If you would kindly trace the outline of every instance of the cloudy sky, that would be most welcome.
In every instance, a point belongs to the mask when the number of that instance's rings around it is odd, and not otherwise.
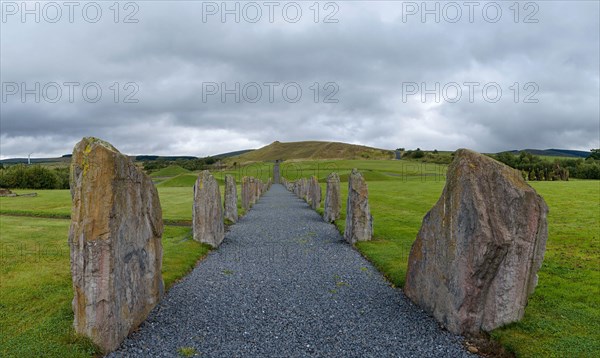
[[[0,157],[53,156],[69,153],[82,136],[96,136],[109,141],[126,154],[205,155],[263,146],[273,141],[321,140],[350,142],[391,149],[399,147],[451,150],[466,147],[485,152],[529,148],[562,148],[586,150],[600,146],[599,1],[476,2],[325,1],[266,2],[126,1],[114,5],[114,1],[30,3],[2,1],[0,70],[2,84]]]

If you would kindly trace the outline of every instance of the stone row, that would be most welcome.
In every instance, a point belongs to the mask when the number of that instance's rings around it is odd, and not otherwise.
[[[241,188],[242,208],[247,212],[258,200],[261,196],[269,190],[272,184],[272,180],[270,177],[265,184],[262,180],[252,177],[243,176],[241,184]]]
[[[439,200],[425,216],[409,255],[404,293],[453,333],[472,334],[490,330],[522,319],[527,302],[537,283],[537,272],[542,264],[547,237],[547,204],[523,179],[518,171],[481,154],[462,149],[456,152],[447,172],[445,187]],[[88,337],[106,352],[112,351],[142,322],[165,293],[161,272],[163,220],[158,193],[150,178],[125,155],[106,142],[92,137],[83,139],[75,146],[72,157],[70,180],[72,207],[69,240],[74,297],[72,302],[75,332]],[[233,223],[238,220],[236,182],[232,175],[225,176],[225,193],[222,207],[218,182],[209,171],[202,171],[194,185],[193,222],[194,239],[217,248],[224,239],[224,219]],[[373,235],[373,219],[370,213],[367,183],[359,171],[354,168],[349,175],[344,237],[350,244],[371,239]],[[291,182],[280,177],[283,185],[316,210],[321,204],[321,188],[315,176]],[[340,176],[332,172],[327,178],[323,218],[330,223],[340,218]],[[271,178],[265,183],[253,177],[243,177],[242,182],[242,205],[247,211],[271,187]]]
[[[367,241],[372,239],[373,231],[373,219],[369,209],[367,184],[363,176],[357,169],[353,169],[349,176],[347,206],[346,209],[346,223],[344,237],[347,242],[353,244],[359,241]],[[320,186],[316,177],[312,176],[310,179],[306,178],[301,178],[295,181],[289,181],[285,178],[281,178],[282,185],[301,199],[305,200],[309,204],[312,209],[316,210],[320,207],[322,195]],[[331,173],[327,178],[327,182],[323,215],[323,219],[328,222],[333,222],[340,218],[341,205],[340,178],[337,173]]]

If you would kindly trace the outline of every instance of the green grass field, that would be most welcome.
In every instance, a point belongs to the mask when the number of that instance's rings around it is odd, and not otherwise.
[[[600,240],[600,181],[573,180],[568,182],[531,182],[532,186],[544,197],[550,208],[549,221],[549,236],[544,263],[539,273],[539,284],[531,298],[523,321],[492,331],[492,336],[521,357],[582,357],[595,356],[600,350]],[[19,327],[4,330],[0,339],[0,355],[36,356],[41,354],[67,356],[89,356],[95,349],[86,341],[73,335],[72,328],[71,293],[67,239],[69,221],[64,219],[49,219],[45,216],[68,218],[70,211],[70,195],[68,190],[38,191],[38,197],[0,198],[0,222],[2,265],[0,280],[0,327]],[[316,175],[322,182],[331,171],[337,171],[344,179],[353,167],[360,168],[368,180],[371,210],[374,217],[375,239],[370,242],[359,243],[356,248],[397,286],[403,287],[408,255],[424,215],[436,202],[444,186],[445,166],[404,161],[344,161],[285,162],[282,166],[282,174],[291,179]],[[167,226],[163,240],[165,247],[163,276],[168,284],[190,269],[198,258],[206,252],[206,248],[190,240],[190,228]],[[182,182],[180,186],[158,186],[164,219],[183,223],[191,221],[192,183]],[[252,167],[213,173],[220,180],[227,174],[256,176],[266,180],[271,172],[273,164],[259,164]],[[57,251],[34,251],[38,244]],[[344,214],[347,186],[344,182],[342,189]],[[24,255],[14,251],[18,245],[25,245]],[[336,224],[341,231],[345,222],[343,217]],[[173,178],[196,173],[174,173]],[[10,216],[14,214],[37,216],[41,218]]]
[[[0,357],[88,357],[100,352],[86,339],[76,336],[72,327],[73,317],[71,302],[73,296],[70,269],[69,249],[67,241],[70,220],[62,219],[50,219],[0,215],[1,244],[0,249],[0,312]],[[208,247],[191,239],[191,228],[166,226],[163,237],[163,278],[167,288],[193,268],[198,259],[208,252]]]

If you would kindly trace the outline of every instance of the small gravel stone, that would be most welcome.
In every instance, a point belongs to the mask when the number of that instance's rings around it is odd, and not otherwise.
[[[401,291],[392,287],[361,255],[345,242],[335,227],[327,223],[302,200],[297,198],[280,185],[274,185],[238,223],[231,227],[219,249],[211,252],[191,273],[171,289],[138,330],[130,335],[110,357],[177,357],[181,348],[191,348],[207,357],[468,357],[462,338],[441,329],[435,321],[407,299]]]

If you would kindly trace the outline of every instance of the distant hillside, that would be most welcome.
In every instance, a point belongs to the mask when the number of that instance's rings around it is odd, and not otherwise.
[[[192,156],[168,156],[148,155],[139,155],[134,157],[130,156],[133,160],[138,161],[151,161],[160,159],[168,161],[183,160],[189,160],[198,159],[198,157]]]
[[[71,161],[71,157],[62,156],[64,157],[48,158],[30,158],[32,164],[55,163],[68,163]],[[1,160],[0,159],[0,164],[28,164],[28,158],[10,158]]]
[[[238,161],[273,161],[279,159],[287,160],[294,159],[394,159],[394,151],[363,146],[337,142],[308,141],[300,142],[290,142],[284,143],[276,141],[264,147],[232,158]]]
[[[535,155],[542,156],[568,157],[577,158],[586,158],[592,153],[588,151],[584,151],[561,149],[548,149],[544,150],[534,149],[525,149],[523,150],[513,150],[508,152],[519,155],[518,154],[522,151]]]
[[[224,153],[220,154],[212,155],[212,157],[221,158],[227,158],[237,156],[250,152],[254,151],[254,149],[248,149],[246,150],[242,150],[231,152]]]

